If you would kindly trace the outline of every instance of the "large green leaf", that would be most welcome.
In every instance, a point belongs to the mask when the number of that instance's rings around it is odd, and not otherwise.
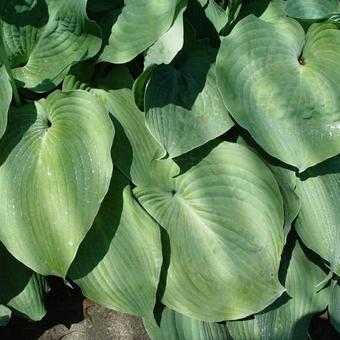
[[[287,0],[285,7],[285,10],[288,16],[300,19],[309,20],[326,18],[340,10],[339,0]]]
[[[11,310],[5,306],[4,305],[0,305],[0,326],[6,326],[10,320],[11,316]]]
[[[176,157],[197,147],[213,139],[227,131],[234,125],[224,105],[217,88],[214,62],[217,51],[209,46],[208,40],[200,40],[191,44],[181,51],[171,64],[157,66],[153,72],[145,94],[145,100],[146,122],[151,132],[165,149],[171,157]]]
[[[66,93],[56,91],[43,101],[29,104],[23,107],[11,110],[8,128],[0,144],[1,155],[0,164],[0,219],[1,223],[0,238],[12,254],[29,267],[42,274],[57,275],[64,277],[75,255],[79,245],[90,228],[109,186],[112,170],[112,163],[110,154],[114,132],[113,127],[106,111],[89,93],[79,90]]]
[[[9,2],[3,2],[0,17],[2,39],[13,70],[14,76],[21,85],[37,91],[48,91],[60,83],[70,67],[74,63],[94,56],[100,48],[101,44],[100,31],[97,25],[88,19],[86,13],[86,0],[16,0]]]
[[[312,25],[306,36],[300,24],[293,19],[282,17],[271,18],[270,22],[266,22],[253,16],[248,16],[237,24],[231,34],[223,40],[217,59],[216,66],[217,82],[226,106],[238,123],[249,131],[252,136],[268,153],[284,162],[295,166],[301,171],[339,153],[340,149],[340,98],[338,94],[340,90],[340,32],[335,24],[327,23]]]
[[[282,163],[271,157],[260,149],[248,135],[244,138],[243,136],[238,138],[237,143],[247,146],[263,159],[274,175],[277,182],[279,186],[282,196],[284,204],[284,212],[285,216],[284,229],[285,236],[286,238],[291,229],[291,225],[296,218],[301,208],[301,204],[298,196],[295,191],[296,191],[297,178],[295,172],[291,169],[286,168]]]
[[[177,4],[181,0],[125,0],[125,5],[117,21],[112,27],[109,43],[105,48],[100,58],[103,61],[115,63],[124,63],[131,60],[150,46],[170,28],[173,21]]]
[[[305,253],[298,242],[297,242],[291,255],[287,251],[284,253],[285,259],[289,263],[288,270],[286,264],[283,269],[287,271],[285,281],[288,295],[283,296],[271,306],[266,309],[263,313],[257,314],[254,318],[242,321],[237,321],[227,322],[227,326],[231,335],[236,340],[294,340],[307,340],[309,326],[313,315],[324,310],[327,306],[330,296],[331,291],[330,286],[319,291],[314,287],[327,275],[318,265],[313,262],[313,258],[310,258],[311,254]]]
[[[329,306],[329,312],[330,320],[339,333],[340,333],[340,285],[338,281],[334,286],[331,299]]]
[[[283,244],[283,215],[282,198],[275,180],[270,171],[256,155],[241,145],[230,143],[222,143],[212,149],[212,144],[188,154],[180,162],[182,171],[187,170],[175,178],[169,173],[160,172],[154,185],[137,187],[133,190],[143,207],[168,231],[170,246],[170,261],[163,301],[171,309],[193,318],[209,321],[218,321],[228,319],[237,319],[261,310],[281,295],[283,291],[277,276]]]
[[[77,256],[71,267],[68,275],[80,286],[84,295],[106,307],[148,318],[152,317],[152,314],[156,300],[156,294],[162,262],[162,256],[159,226],[139,205],[132,195],[127,179],[115,170],[111,183],[110,189],[102,204],[93,226],[79,249]]]
[[[12,98],[12,89],[9,76],[8,75],[4,66],[0,66],[0,101],[1,105],[0,112],[0,138],[2,137],[6,129],[7,125],[7,117],[9,108]]]
[[[300,180],[297,184],[297,192],[303,205],[296,221],[296,229],[306,246],[310,248],[330,263],[330,269],[340,275],[340,208],[340,155],[324,162],[319,165],[308,170],[302,176]]]
[[[228,333],[225,323],[211,323],[203,321],[196,320],[183,315],[172,310],[166,307],[162,313],[160,328],[161,332],[163,336],[166,340],[232,340]],[[157,340],[157,333],[154,337],[152,331],[149,333],[153,339]]]
[[[1,270],[0,281],[0,304],[4,304],[13,309],[18,314],[33,320],[40,320],[45,315],[46,311],[44,305],[45,296],[48,290],[48,285],[43,277],[35,273],[18,261],[8,252],[4,246],[0,242],[0,266]]]

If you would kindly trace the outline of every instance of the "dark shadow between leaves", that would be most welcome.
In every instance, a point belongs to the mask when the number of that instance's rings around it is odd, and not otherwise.
[[[0,166],[4,164],[10,154],[37,119],[37,112],[34,103],[30,103],[18,109],[11,107],[8,113],[8,120],[7,129],[4,135],[0,141]]]
[[[39,28],[45,25],[48,21],[49,16],[48,9],[47,5],[45,0],[37,0],[29,2],[25,0],[14,0],[12,1],[1,1],[0,8],[0,20],[4,21],[5,23],[19,27],[27,26],[31,26]]]
[[[0,282],[0,304],[5,304],[22,292],[28,283],[30,279],[34,272],[28,268],[23,264],[17,260],[10,254],[2,243],[0,243],[0,265],[1,269]]]
[[[10,322],[6,327],[0,327],[0,336],[1,340],[16,340],[20,339],[29,340],[36,340],[46,331],[57,325],[64,325],[69,328],[73,324],[81,322],[84,318],[83,305],[84,298],[81,293],[79,288],[75,287],[74,289],[67,287],[60,278],[52,277],[47,278],[51,290],[46,299],[46,308],[47,312],[45,316],[41,321],[35,322],[20,318],[19,319],[20,313],[15,313]]]
[[[124,131],[123,127],[117,119],[113,115],[109,115],[115,128],[115,135],[111,153],[112,160],[114,165],[126,176],[131,179],[130,175],[133,157],[133,150],[131,144]]]
[[[123,209],[123,190],[129,181],[117,181],[113,175],[108,192],[105,197],[101,205],[93,225],[78,249],[77,255],[70,268],[68,275],[73,281],[84,277],[92,271],[104,257],[107,253],[118,228]],[[118,169],[114,169],[113,171],[118,171]]]
[[[156,322],[160,325],[162,313],[165,307],[161,302],[166,288],[167,275],[171,256],[170,239],[167,231],[160,226],[161,238],[162,250],[163,260],[160,274],[160,278],[156,294],[157,299],[156,304],[154,310],[154,314]]]
[[[338,156],[333,157],[322,162],[308,169],[299,175],[300,179],[304,181],[310,178],[327,175],[332,174],[339,174],[340,172],[340,155],[336,155]]]

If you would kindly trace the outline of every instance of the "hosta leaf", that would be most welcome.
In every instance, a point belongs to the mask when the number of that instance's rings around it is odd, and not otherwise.
[[[340,287],[339,283],[336,283],[333,289],[331,300],[329,306],[329,312],[330,320],[339,333],[340,333]]]
[[[237,23],[231,34],[223,40],[217,59],[216,66],[217,82],[227,108],[238,123],[249,131],[252,136],[268,153],[286,163],[293,165],[301,171],[339,153],[340,149],[340,98],[338,94],[340,90],[340,32],[334,24],[328,23],[311,25],[306,37],[300,24],[293,19],[282,17],[268,23],[251,15]]]
[[[144,100],[146,87],[156,66],[157,65],[153,64],[144,69],[144,70],[138,77],[135,81],[132,88],[133,92],[134,100],[137,106],[140,110],[144,111]]]
[[[168,340],[232,340],[228,333],[225,323],[211,323],[203,321],[196,320],[183,315],[172,310],[168,308],[165,308],[162,314],[160,329],[164,338]],[[157,339],[152,333],[149,333],[153,339]]]
[[[295,18],[307,20],[319,19],[326,18],[336,12],[340,11],[339,0],[287,0],[285,8],[287,15]]]
[[[11,316],[11,310],[5,306],[4,305],[0,305],[0,326],[6,326],[10,320]]]
[[[116,129],[116,137],[114,142],[112,151],[114,164],[136,185],[149,184],[153,183],[158,174],[157,170],[159,166],[155,164],[157,159],[161,158],[164,154],[162,147],[155,140],[145,126],[144,115],[134,104],[131,90],[125,89],[117,91],[112,91],[108,92],[103,90],[94,90],[92,91],[112,115]],[[160,164],[168,165],[168,161],[164,161]]]
[[[331,269],[340,276],[340,208],[340,155],[324,162],[319,165],[308,170],[301,176],[301,180],[297,184],[297,192],[303,205],[296,221],[296,229],[306,246],[310,248],[330,263]]]
[[[214,62],[216,54],[216,50],[210,47],[207,40],[200,40],[185,48],[170,65],[161,65],[155,68],[146,90],[145,99],[146,123],[152,134],[172,157],[176,157],[197,147],[215,138],[230,129],[234,124],[222,101],[217,88]]]
[[[184,1],[183,3],[183,7],[179,12],[176,19],[173,24],[171,28],[162,36],[158,39],[154,45],[150,47],[145,57],[144,64],[144,69],[153,64],[169,64],[180,50],[182,49],[184,41],[184,23],[183,14],[186,9]]]
[[[241,145],[230,143],[222,143],[213,148],[211,144],[183,158],[180,163],[182,169],[190,169],[175,177],[159,173],[159,183],[152,186],[141,186],[134,189],[134,193],[144,207],[168,232],[170,245],[170,261],[163,301],[170,308],[192,318],[209,321],[217,321],[244,317],[264,308],[282,294],[283,289],[279,283],[277,275],[283,243],[283,211],[281,194],[273,176],[270,171],[256,155]]]
[[[24,2],[20,0],[14,0],[3,5],[0,17],[2,36],[6,52],[10,60],[14,76],[21,85],[36,91],[46,91],[50,90],[60,83],[70,67],[74,63],[94,56],[100,48],[101,44],[100,31],[96,24],[88,19],[86,13],[86,0],[53,0],[43,1],[29,0]]]
[[[268,155],[262,150],[259,150],[258,146],[248,136],[245,138],[241,137],[236,141],[240,144],[247,146],[252,150],[257,153],[257,155],[263,159],[274,175],[277,182],[279,186],[282,196],[284,204],[284,212],[285,216],[284,231],[286,238],[290,230],[293,222],[297,216],[301,208],[301,204],[298,196],[295,191],[297,182],[297,178],[294,171],[283,166],[285,165]]]
[[[44,305],[45,296],[48,290],[48,285],[43,277],[33,272],[18,261],[10,254],[2,244],[0,244],[0,266],[1,270],[0,283],[0,304],[5,304],[14,310],[18,314],[33,320],[40,320],[45,315],[46,311]]]
[[[223,27],[228,23],[228,15],[226,11],[221,7],[217,4],[215,0],[210,0],[208,3],[207,7],[205,8],[205,12],[210,21],[212,22],[217,32],[220,32]]]
[[[266,309],[263,313],[258,314],[253,318],[248,320],[227,322],[227,326],[231,335],[236,340],[252,340],[256,339],[267,340],[303,340],[308,338],[308,329],[313,315],[325,309],[329,301],[331,290],[329,286],[321,290],[317,290],[315,287],[326,275],[324,271],[316,264],[313,261],[310,254],[304,252],[299,243],[297,242],[291,255],[286,252],[284,253],[285,261],[289,261],[288,267],[285,281],[285,285],[288,295],[283,296],[271,306]]]
[[[92,225],[102,200],[108,189],[112,170],[112,163],[110,155],[114,131],[106,110],[88,93],[79,90],[66,93],[54,92],[44,101],[33,103],[11,111],[9,125],[0,145],[1,154],[0,179],[1,192],[0,197],[0,239],[14,256],[38,273],[65,276],[69,266],[74,258],[79,245]]]
[[[2,137],[6,129],[7,123],[7,116],[9,108],[12,98],[12,90],[10,80],[8,75],[4,66],[0,66],[0,101],[1,105],[0,114],[0,138]]]
[[[131,60],[150,46],[170,28],[173,20],[177,4],[181,0],[165,0],[161,1],[157,0],[124,0],[125,5],[115,24],[113,25],[110,38],[109,43],[105,48],[100,58],[103,61],[115,63],[124,63]]]
[[[115,126],[116,134],[112,149],[112,158],[114,163],[120,170],[125,175],[136,185],[146,184],[154,182],[157,175],[157,170],[162,167],[166,167],[172,161],[168,160],[160,162],[156,161],[164,156],[164,150],[153,137],[146,127],[144,120],[144,113],[139,110],[134,103],[132,92],[129,88],[133,84],[130,76],[124,65],[115,65],[111,72],[101,77],[98,71],[89,65],[79,64],[73,68],[69,74],[65,79],[63,85],[63,90],[71,90],[79,87],[86,89],[98,99],[101,103],[110,113]],[[95,81],[84,75],[89,67],[92,73],[97,74]]]
[[[161,241],[159,227],[152,219],[139,205],[133,197],[127,179],[115,170],[112,180],[110,189],[102,204],[93,226],[79,249],[77,256],[70,269],[69,275],[81,288],[84,295],[106,307],[145,317],[151,317],[156,300],[156,294],[162,261]]]

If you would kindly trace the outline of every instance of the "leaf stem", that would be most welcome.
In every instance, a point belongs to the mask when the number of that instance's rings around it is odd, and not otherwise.
[[[21,101],[12,71],[7,54],[5,50],[4,43],[3,44],[2,34],[0,34],[0,60],[5,67],[8,74],[10,78],[10,82],[12,87],[14,100],[17,106],[21,106],[22,105]]]

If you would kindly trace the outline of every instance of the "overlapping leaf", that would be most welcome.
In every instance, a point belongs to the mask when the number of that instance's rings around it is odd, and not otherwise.
[[[330,320],[339,333],[340,333],[340,286],[338,282],[335,282],[335,283],[332,294],[331,299],[329,306],[329,310]]]
[[[263,159],[274,175],[277,182],[279,186],[282,196],[284,204],[284,211],[285,217],[284,228],[285,238],[290,231],[292,223],[296,218],[301,208],[301,204],[298,195],[296,194],[296,190],[297,178],[294,171],[283,166],[284,165],[268,155],[258,148],[257,144],[247,136],[244,138],[242,137],[238,138],[237,142],[248,147],[259,155]]]
[[[317,166],[310,169],[303,174],[297,184],[297,192],[301,200],[302,206],[296,222],[296,229],[306,246],[310,248],[330,263],[330,269],[340,275],[340,212],[339,208],[340,204],[340,155],[324,162]]]
[[[285,6],[285,10],[287,15],[295,18],[309,20],[322,19],[326,18],[335,13],[340,11],[340,5],[338,0],[287,0]]]
[[[12,90],[10,80],[8,75],[4,66],[0,66],[0,101],[1,105],[0,112],[0,138],[2,137],[6,129],[7,125],[7,118],[9,108],[12,98]]]
[[[302,340],[308,338],[308,333],[309,325],[314,314],[325,309],[329,301],[331,291],[330,286],[322,290],[318,290],[314,287],[328,275],[315,263],[313,259],[306,255],[298,242],[297,242],[291,255],[287,249],[284,255],[287,263],[283,269],[287,271],[285,281],[285,285],[288,295],[283,296],[271,306],[266,309],[263,313],[258,314],[253,318],[248,320],[227,322],[227,326],[231,334],[235,340],[252,340],[256,339],[267,340],[275,339],[276,340]],[[291,256],[290,260],[288,256]]]
[[[79,90],[67,93],[55,92],[42,102],[32,103],[20,108],[11,110],[8,130],[0,144],[1,155],[0,176],[0,218],[1,222],[0,239],[13,255],[29,267],[40,273],[64,276],[75,255],[80,243],[91,226],[104,196],[108,190],[112,169],[112,163],[110,153],[113,137],[113,127],[107,113],[90,94]]]
[[[177,4],[181,0],[165,0],[161,1],[157,0],[126,0],[124,3],[125,5],[115,24],[113,25],[108,45],[105,48],[100,58],[104,61],[115,63],[123,63],[131,60],[150,46],[170,28],[173,21]]]
[[[13,309],[15,313],[33,320],[40,320],[45,315],[46,311],[44,305],[45,296],[48,290],[48,285],[43,277],[33,272],[28,268],[14,258],[9,253],[1,243],[0,245],[0,268],[1,272],[0,279],[0,304],[4,304]],[[4,321],[7,320],[6,315],[9,315],[3,307],[3,312],[6,312]]]
[[[226,106],[238,123],[249,131],[252,136],[268,153],[284,162],[295,166],[301,171],[339,153],[340,149],[340,98],[338,94],[340,90],[340,66],[338,62],[340,55],[340,31],[335,24],[325,23],[311,25],[306,37],[301,25],[293,19],[280,17],[267,22],[250,15],[238,23],[231,34],[223,40],[217,59],[216,66],[217,81]]]
[[[193,319],[176,312],[166,307],[162,313],[161,323],[160,326],[160,330],[163,337],[168,340],[232,340],[228,333],[225,323],[211,323]],[[152,338],[157,339],[157,334],[153,336],[155,334],[151,333],[150,334]]]
[[[101,44],[100,30],[94,22],[89,20],[86,14],[86,0],[32,0],[26,1],[17,0],[9,2],[3,2],[0,15],[1,31],[3,42],[12,67],[14,76],[21,85],[36,91],[46,91],[50,90],[60,83],[70,67],[74,63],[94,56],[100,48]]]
[[[69,271],[69,275],[81,288],[85,296],[109,308],[153,319],[152,313],[156,300],[156,294],[162,262],[162,257],[159,227],[152,219],[139,205],[132,195],[127,179],[117,171],[115,171],[112,180],[110,189],[103,203],[92,228],[80,247],[78,254]]]
[[[264,308],[282,294],[283,290],[278,281],[277,274],[283,243],[283,211],[281,194],[273,176],[265,165],[254,153],[239,145],[230,143],[222,143],[214,148],[210,145],[191,155],[181,161],[182,174],[174,178],[169,174],[159,172],[157,185],[135,187],[134,192],[143,206],[169,233],[170,259],[163,301],[171,309],[193,318],[209,321],[218,321],[228,319],[235,319],[249,315]]]
[[[4,305],[0,305],[0,326],[6,326],[10,320],[11,316],[11,310],[5,306]]]
[[[234,125],[227,111],[217,90],[215,68],[214,64],[216,50],[210,47],[207,40],[200,40],[185,48],[171,64],[158,66],[153,72],[145,94],[146,123],[154,137],[158,140],[171,157],[176,157],[197,147],[213,139],[227,131]]]
[[[184,41],[184,21],[183,14],[186,9],[185,2],[182,1],[183,8],[178,13],[177,17],[172,26],[165,34],[158,39],[154,45],[150,47],[145,57],[144,64],[144,69],[153,64],[169,64],[180,50],[182,49]]]

